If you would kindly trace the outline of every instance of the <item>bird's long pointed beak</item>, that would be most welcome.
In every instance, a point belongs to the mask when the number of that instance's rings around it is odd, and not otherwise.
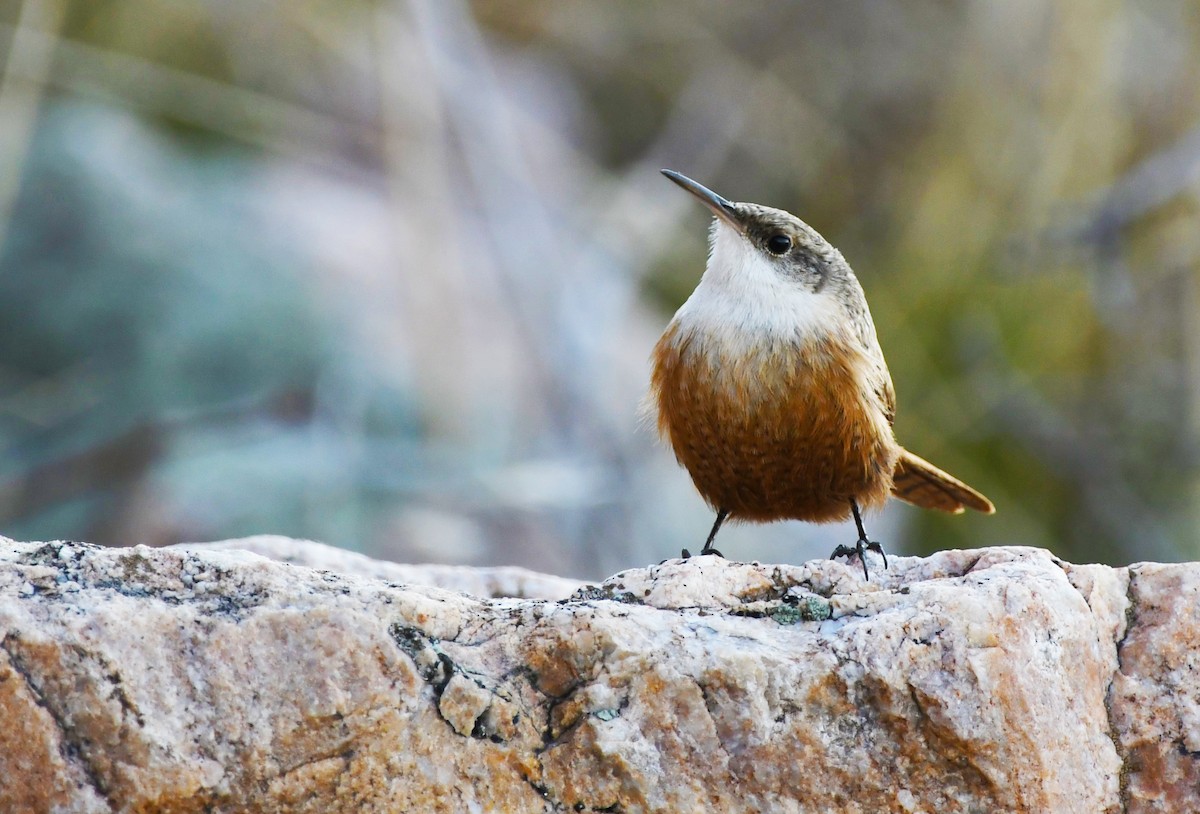
[[[675,171],[668,169],[661,169],[662,174],[679,186],[693,195],[719,218],[728,224],[740,233],[744,234],[744,227],[737,216],[737,209],[735,204],[695,181]]]

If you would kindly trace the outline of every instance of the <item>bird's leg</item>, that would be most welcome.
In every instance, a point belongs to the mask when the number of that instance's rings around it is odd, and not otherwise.
[[[713,526],[702,550],[700,555],[711,554],[722,557],[724,555],[713,547],[713,543],[720,527],[729,514],[728,510],[723,509],[719,509]]]
[[[719,529],[729,514],[728,510],[723,509],[719,509],[713,526],[703,548],[699,555],[715,555],[723,558],[724,555],[716,549],[712,545]],[[690,551],[685,548],[682,552],[682,557],[686,559],[691,557]]]
[[[880,543],[869,540],[865,531],[859,508],[855,500],[851,498],[850,502],[854,519],[856,524],[859,536],[855,546],[838,545],[829,559],[844,556],[848,557],[857,555],[863,567],[865,579],[869,580],[869,574],[865,554],[868,551],[878,552],[883,559],[884,568],[888,568],[886,555]]]

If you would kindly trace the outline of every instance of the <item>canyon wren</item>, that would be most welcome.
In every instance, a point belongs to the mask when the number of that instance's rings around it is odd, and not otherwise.
[[[984,495],[897,444],[893,431],[895,400],[892,382],[862,288],[843,255],[807,224],[785,211],[751,203],[731,202],[678,172],[663,170],[665,176],[693,195],[714,214],[707,267],[697,287],[671,321],[653,351],[652,395],[657,407],[657,425],[717,518],[700,554],[721,554],[712,545],[725,519],[765,522],[788,519],[827,523],[854,517],[859,538],[854,546],[838,545],[831,558],[857,555],[868,579],[866,551],[878,552],[888,566],[882,546],[866,537],[861,511],[882,506],[891,495],[921,507],[959,514],[966,508],[990,514],[995,507]]]

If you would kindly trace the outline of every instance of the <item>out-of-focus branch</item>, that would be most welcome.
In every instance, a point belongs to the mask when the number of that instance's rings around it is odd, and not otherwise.
[[[1179,195],[1191,190],[1194,194],[1200,182],[1200,124],[1190,130],[1171,146],[1144,159],[1099,193],[1099,202],[1087,215],[1080,238],[1097,242],[1105,242],[1107,235],[1164,205]]]
[[[39,105],[55,55],[55,34],[60,28],[65,10],[65,0],[24,0],[16,26],[10,28],[6,56],[0,76],[0,249],[3,248],[15,201],[23,175],[22,171],[33,131]]]

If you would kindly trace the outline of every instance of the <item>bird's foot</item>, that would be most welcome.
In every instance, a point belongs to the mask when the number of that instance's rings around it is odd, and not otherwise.
[[[698,556],[713,555],[724,558],[724,555],[718,550],[710,546],[706,546],[699,552]],[[688,548],[684,548],[682,551],[682,559],[690,559],[692,555]]]
[[[831,555],[830,560],[844,556],[848,558],[857,556],[862,564],[865,579],[869,580],[869,573],[865,553],[869,551],[876,552],[882,557],[884,569],[888,567],[886,554],[881,544],[861,537],[854,546],[838,545]]]

